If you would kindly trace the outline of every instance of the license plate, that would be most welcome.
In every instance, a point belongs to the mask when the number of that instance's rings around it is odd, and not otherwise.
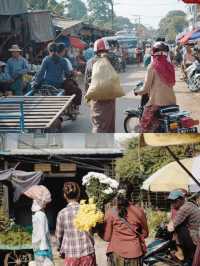
[[[193,128],[182,128],[177,130],[178,133],[198,133],[198,129],[195,127]]]

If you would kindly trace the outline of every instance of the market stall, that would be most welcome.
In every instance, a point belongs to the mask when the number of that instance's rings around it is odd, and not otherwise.
[[[14,220],[10,218],[8,213],[4,210],[4,206],[0,206],[0,260],[0,264],[5,266],[9,266],[11,265],[16,266],[20,266],[27,265],[32,260],[33,254],[31,242],[31,226],[27,227],[20,225],[15,224]],[[18,200],[20,196],[27,192],[31,191],[32,187],[36,186],[40,181],[42,176],[42,172],[26,172],[17,170],[14,168],[9,169],[0,171],[0,179],[1,185],[4,184],[6,185],[11,184],[14,191],[12,200],[14,203]],[[29,192],[26,196],[30,197]],[[9,210],[11,212],[13,211]]]
[[[17,43],[23,50],[24,56],[32,63],[37,63],[37,61],[41,61],[39,57],[40,53],[43,53],[46,47],[47,43],[55,38],[55,32],[53,27],[52,20],[51,12],[45,10],[35,11],[29,11],[27,7],[27,1],[23,0],[14,1],[10,0],[2,0],[0,4],[0,56],[1,60],[6,60],[10,55],[8,49],[11,45]]]

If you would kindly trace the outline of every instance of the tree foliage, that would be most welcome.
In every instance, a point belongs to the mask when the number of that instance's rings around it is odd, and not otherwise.
[[[136,184],[140,184],[156,171],[162,167],[173,161],[174,161],[172,157],[164,147],[150,147],[138,148],[138,139],[136,138],[130,142],[126,153],[123,158],[119,159],[116,164],[116,172],[117,176],[123,179],[128,180]],[[175,154],[181,159],[191,156],[191,149],[195,153],[200,153],[200,145],[194,145],[194,149],[187,145],[181,146],[173,146],[172,149]]]
[[[82,19],[87,16],[87,8],[85,4],[80,0],[68,0],[66,5],[68,9],[68,17],[70,17],[72,19],[78,20]]]
[[[131,21],[130,22],[129,18],[121,16],[115,16],[114,19],[114,30],[118,31],[126,28],[133,28],[134,26],[133,22],[132,24]]]
[[[174,41],[176,37],[177,34],[183,31],[183,30],[187,25],[186,15],[183,11],[175,10],[173,11],[171,11],[160,21],[159,26],[158,34],[159,36],[163,36],[170,41]]]
[[[110,0],[100,0],[102,1],[96,0],[87,0],[89,13],[89,19],[92,23],[100,25],[102,25],[107,22],[111,20],[112,14]]]

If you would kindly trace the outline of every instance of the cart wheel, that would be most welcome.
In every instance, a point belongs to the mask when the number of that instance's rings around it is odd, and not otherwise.
[[[4,259],[4,266],[28,266],[28,264],[32,259],[32,255],[30,253],[26,252],[22,252],[16,253],[14,250],[13,252],[7,253]]]

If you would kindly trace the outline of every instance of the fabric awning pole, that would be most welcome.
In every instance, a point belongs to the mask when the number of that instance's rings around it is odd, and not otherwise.
[[[200,183],[190,171],[183,165],[177,156],[173,153],[171,149],[167,146],[166,148],[170,154],[174,159],[187,173],[200,188]]]

